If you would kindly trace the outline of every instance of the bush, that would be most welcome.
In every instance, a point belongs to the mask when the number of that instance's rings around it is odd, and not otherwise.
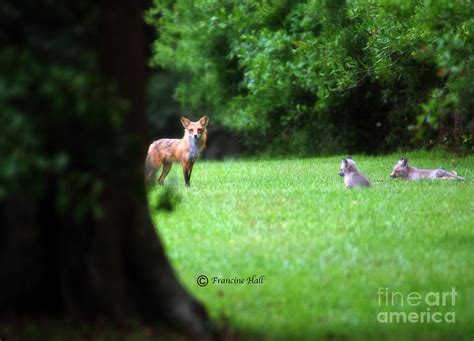
[[[310,154],[349,151],[381,152],[397,148],[429,143],[439,132],[443,118],[453,114],[462,115],[462,128],[459,133],[466,148],[473,148],[472,119],[473,89],[467,85],[472,82],[472,39],[474,11],[471,1],[403,2],[386,0],[373,2],[316,0],[296,1],[246,1],[238,2],[223,0],[171,1],[155,0],[154,6],[147,14],[147,20],[156,26],[160,37],[155,41],[152,63],[172,71],[180,80],[174,95],[183,107],[211,112],[217,121],[244,135],[246,142],[253,150],[285,153]],[[452,141],[459,137],[447,136]]]

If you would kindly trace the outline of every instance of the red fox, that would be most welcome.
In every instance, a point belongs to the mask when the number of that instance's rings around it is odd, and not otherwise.
[[[339,175],[344,177],[344,183],[346,188],[359,187],[359,186],[366,187],[370,187],[370,183],[367,178],[360,173],[356,167],[355,161],[349,156],[341,160],[342,161],[340,170]]]
[[[204,149],[206,144],[207,134],[206,128],[210,119],[205,115],[194,123],[185,117],[181,117],[181,123],[186,130],[182,139],[161,139],[153,142],[149,147],[145,167],[145,182],[154,184],[157,171],[163,166],[163,169],[158,181],[159,185],[163,185],[165,177],[168,175],[174,161],[181,161],[186,188],[190,186],[190,180],[193,166],[198,156]]]
[[[464,180],[464,178],[460,176],[453,172],[449,172],[442,169],[426,170],[428,169],[420,169],[413,167],[409,167],[407,159],[402,157],[397,163],[394,168],[390,176],[394,178],[400,177],[406,180],[432,179],[447,179]]]

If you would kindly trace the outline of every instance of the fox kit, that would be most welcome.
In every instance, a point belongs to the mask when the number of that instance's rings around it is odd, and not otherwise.
[[[371,186],[368,179],[360,173],[356,167],[354,160],[349,156],[342,160],[341,167],[339,175],[344,177],[344,183],[346,188],[359,187],[357,186],[367,187]]]
[[[393,178],[399,177],[408,180],[431,179],[441,179],[464,180],[464,178],[460,176],[453,172],[449,172],[442,169],[427,170],[425,169],[418,169],[414,167],[409,167],[407,159],[402,157],[397,163],[394,168],[390,176]]]
[[[206,144],[207,134],[206,128],[210,119],[205,115],[194,123],[185,117],[181,117],[181,122],[185,130],[184,135],[182,139],[161,139],[153,142],[149,147],[146,159],[145,172],[145,180],[147,183],[154,182],[156,173],[162,165],[163,169],[158,181],[160,185],[163,185],[165,177],[168,175],[174,161],[181,161],[186,188],[190,186],[190,181],[193,165],[200,154],[204,149]]]

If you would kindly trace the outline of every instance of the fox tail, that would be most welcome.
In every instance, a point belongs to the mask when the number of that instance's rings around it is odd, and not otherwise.
[[[145,182],[147,185],[156,183],[156,173],[158,172],[159,168],[154,165],[149,154],[148,153],[145,162]]]

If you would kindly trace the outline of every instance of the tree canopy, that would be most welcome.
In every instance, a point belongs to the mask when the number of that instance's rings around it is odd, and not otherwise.
[[[247,144],[255,150],[283,153],[316,154],[349,151],[379,152],[410,146],[445,144],[472,150],[474,144],[473,91],[474,3],[468,0],[416,1],[303,0],[251,1],[209,0],[154,0],[154,6],[147,14],[147,20],[159,30],[159,36],[154,45],[152,64],[170,70],[180,80],[174,95],[183,108],[210,112],[218,122],[242,134]]]

